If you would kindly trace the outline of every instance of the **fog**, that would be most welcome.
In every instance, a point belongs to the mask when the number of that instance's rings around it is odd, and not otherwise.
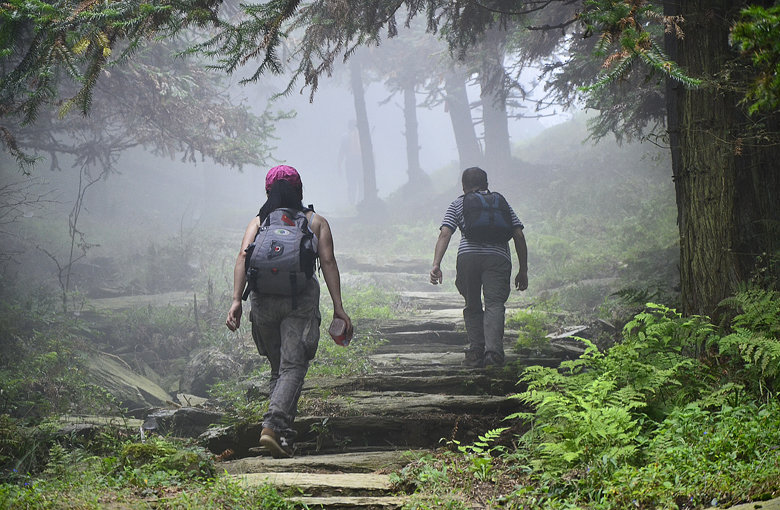
[[[348,197],[349,183],[340,166],[341,145],[357,116],[347,68],[335,66],[332,78],[323,78],[311,102],[309,88],[269,101],[287,86],[287,77],[262,77],[257,83],[239,85],[240,75],[231,77],[224,93],[259,116],[266,110],[296,114],[276,123],[269,160],[262,166],[228,167],[196,154],[195,162],[178,153],[164,159],[138,147],[123,151],[107,175],[99,162],[76,166],[74,157],[59,153],[57,170],[51,170],[45,153],[27,178],[7,155],[0,155],[0,295],[7,324],[18,321],[31,335],[10,338],[30,351],[29,359],[51,348],[35,334],[37,323],[53,314],[69,323],[75,314],[90,332],[72,352],[89,351],[101,360],[114,355],[172,396],[181,391],[205,396],[213,379],[195,391],[182,374],[207,372],[198,361],[213,355],[242,368],[219,376],[240,381],[259,364],[248,321],[243,321],[238,335],[225,329],[225,318],[232,299],[234,267],[244,230],[265,200],[264,181],[268,168],[282,162],[298,168],[304,183],[304,204],[312,204],[331,224],[345,310],[356,319],[360,333],[347,352],[317,354],[323,365],[340,366],[343,354],[359,366],[382,339],[373,333],[373,320],[402,318],[404,313],[444,301],[455,311],[462,304],[454,283],[459,232],[454,235],[441,266],[445,279],[434,288],[428,276],[441,220],[449,203],[460,194],[461,163],[451,116],[442,105],[426,108],[422,89],[416,95],[420,166],[427,176],[409,187],[403,94],[390,97],[394,88],[365,76],[365,102],[376,170],[377,201],[367,206]],[[528,291],[512,293],[508,303],[514,308],[546,307],[571,313],[576,323],[604,316],[605,303],[623,289],[641,289],[633,294],[666,303],[675,293],[679,247],[669,151],[650,143],[617,144],[613,138],[596,144],[585,142],[592,113],[568,111],[551,117],[508,120],[509,141],[503,165],[485,165],[491,190],[501,192],[524,224],[528,246]],[[473,75],[467,88],[474,130],[487,160],[480,92]],[[320,294],[324,329],[333,310],[328,291]],[[17,364],[13,346],[0,350],[13,366]],[[96,133],[75,129],[57,131],[74,137]],[[172,125],[169,133],[198,136]],[[50,337],[58,342],[72,340],[54,331]],[[62,122],[77,122],[71,112]],[[34,397],[59,403],[42,393]],[[154,89],[146,98],[157,104]],[[528,98],[526,112],[535,110]],[[63,368],[73,364],[63,357]]]
[[[270,166],[283,163],[296,167],[304,177],[304,202],[314,204],[318,211],[337,216],[354,215],[354,204],[350,204],[346,196],[347,177],[339,165],[339,150],[355,118],[353,98],[344,76],[349,71],[342,66],[337,68],[333,78],[324,80],[310,102],[308,89],[276,98],[270,103],[272,111],[294,111],[295,117],[278,121],[270,161],[263,167],[248,165],[240,169],[218,165],[207,159],[193,162],[157,157],[137,148],[125,152],[110,175],[86,192],[84,222],[90,216],[128,223],[133,229],[148,229],[150,236],[173,234],[183,227],[221,224],[241,229],[264,200],[263,185],[265,173]],[[382,83],[369,83],[366,88],[366,104],[374,151],[377,189],[380,198],[385,198],[408,181],[401,93],[386,102],[390,92]],[[432,109],[418,107],[421,168],[430,175],[442,171],[448,182],[436,184],[450,187],[457,184],[459,176],[458,155],[449,116],[442,105]],[[33,174],[43,177],[56,192],[63,212],[70,208],[78,186],[78,168],[70,168],[68,156],[60,156],[62,171],[50,172],[45,159],[38,164]],[[260,114],[274,95],[286,86],[286,77],[269,78],[247,85],[238,84],[235,77],[230,91],[235,99]],[[553,118],[509,120],[511,142],[519,142],[537,134],[544,128],[571,116]],[[3,174],[7,180],[18,172],[11,161],[5,161]],[[479,101],[479,90],[472,84],[469,88],[470,101]],[[423,93],[418,93],[418,103],[424,99]],[[474,117],[480,117],[479,108],[475,108]]]
[[[23,205],[23,216],[4,235],[7,255],[2,258],[5,275],[32,274],[33,281],[53,283],[52,275],[67,265],[69,245],[86,247],[87,260],[99,257],[133,257],[143,261],[148,246],[180,242],[216,232],[235,250],[246,225],[264,201],[264,177],[269,167],[282,163],[297,167],[304,181],[304,204],[313,204],[317,211],[333,219],[356,217],[357,208],[347,195],[348,181],[339,161],[341,147],[355,121],[355,107],[346,65],[336,65],[332,77],[323,77],[311,102],[309,89],[296,84],[289,95],[278,96],[288,83],[289,76],[263,76],[255,83],[240,85],[241,74],[230,77],[227,86],[234,103],[243,105],[259,116],[266,109],[294,113],[294,117],[277,121],[269,160],[262,166],[244,165],[242,169],[219,165],[207,158],[182,162],[180,154],[171,158],[158,157],[138,148],[125,151],[109,174],[86,190],[74,237],[70,240],[68,220],[79,189],[79,170],[65,154],[58,157],[62,170],[50,171],[45,157],[33,170],[33,177],[44,181],[30,189],[55,201],[42,207]],[[574,118],[579,112],[568,111],[542,118],[508,118],[510,141],[518,171],[503,169],[502,175],[490,181],[516,201],[516,209],[529,219],[546,222],[550,214],[560,218],[562,211],[556,200],[568,192],[554,187],[560,182],[574,182],[569,176],[556,174],[561,165],[568,165],[577,173],[603,171],[602,163],[567,155],[577,151],[588,134],[581,130],[545,137],[545,130]],[[412,250],[415,257],[429,261],[437,226],[447,202],[456,196],[461,171],[451,119],[443,104],[430,108],[423,106],[425,92],[416,93],[420,167],[432,179],[425,213],[413,221],[430,223],[430,239],[417,239]],[[378,197],[387,201],[408,181],[403,104],[403,94],[374,79],[368,71],[364,77],[367,114],[372,139]],[[620,152],[623,158],[640,160],[647,147],[631,146],[620,149],[609,139],[592,153],[599,158]],[[467,87],[476,133],[484,149],[479,88],[472,76]],[[19,169],[7,158],[3,160],[3,182],[22,180]],[[401,221],[403,210],[391,210],[387,219]],[[346,249],[365,250],[367,244],[339,244]],[[533,70],[526,71],[528,89],[536,78]],[[523,103],[527,112],[535,111],[531,96]],[[632,173],[647,165],[630,163]],[[50,249],[47,255],[41,248],[41,238]],[[534,203],[548,192],[549,200]],[[552,161],[562,153],[569,159]],[[568,214],[583,214],[583,210],[569,210]],[[587,183],[598,185],[595,177]],[[93,177],[101,169],[92,168]],[[490,176],[496,169],[486,168]]]

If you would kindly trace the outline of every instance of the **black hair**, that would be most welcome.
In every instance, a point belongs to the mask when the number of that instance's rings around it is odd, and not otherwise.
[[[267,199],[260,209],[258,215],[261,222],[273,211],[279,208],[287,208],[302,211],[305,209],[302,203],[302,189],[294,186],[288,181],[280,179],[273,183],[267,193]]]
[[[464,170],[462,177],[462,185],[464,189],[471,189],[486,190],[488,187],[488,181],[486,172],[482,169],[478,167],[471,167]]]

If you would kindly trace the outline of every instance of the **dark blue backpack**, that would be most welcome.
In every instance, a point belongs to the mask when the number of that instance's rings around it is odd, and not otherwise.
[[[464,223],[463,234],[469,241],[493,244],[503,244],[512,238],[513,228],[509,205],[501,194],[489,191],[485,193],[477,191],[466,193],[463,198],[463,207]]]

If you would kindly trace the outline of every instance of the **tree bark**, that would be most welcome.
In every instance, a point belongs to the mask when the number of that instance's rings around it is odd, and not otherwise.
[[[483,44],[484,52],[484,60],[480,70],[480,80],[485,146],[485,163],[488,167],[487,171],[506,172],[511,169],[511,150],[508,126],[507,105],[507,88],[505,84],[506,77],[503,62],[506,37],[506,31],[493,29],[486,32]]]
[[[450,118],[458,151],[460,168],[464,169],[482,164],[482,151],[475,130],[466,88],[466,80],[462,73],[452,70],[445,78],[445,89],[446,95],[445,102]]]
[[[361,151],[361,157],[364,175],[364,202],[370,203],[378,201],[378,193],[376,183],[376,174],[372,143],[365,101],[364,87],[362,77],[362,68],[358,57],[354,56],[350,61],[350,77],[356,115],[356,123],[359,136]]]
[[[419,143],[418,126],[416,111],[417,106],[414,80],[407,80],[403,88],[405,131],[408,179],[410,183],[417,183],[423,180],[423,173],[420,165],[419,154],[420,147]]]
[[[739,104],[741,93],[710,85],[694,90],[670,85],[667,107],[680,236],[680,269],[683,312],[689,314],[714,314],[719,302],[761,271],[769,282],[778,276],[778,267],[770,262],[778,247],[777,229],[780,222],[780,175],[778,168],[780,149],[779,145],[763,143],[750,135],[751,122]],[[714,78],[726,61],[736,56],[728,42],[729,28],[747,2],[721,0],[679,0],[665,2],[666,13],[683,15],[685,38],[667,42],[671,53],[690,76]],[[778,114],[768,118],[767,128],[776,131],[778,127]],[[771,1],[753,1],[754,4],[772,5]]]

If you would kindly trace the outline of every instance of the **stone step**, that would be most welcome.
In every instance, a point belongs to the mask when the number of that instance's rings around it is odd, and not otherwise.
[[[459,412],[448,413],[440,412],[423,412],[403,417],[396,416],[326,417],[302,417],[296,421],[295,429],[299,431],[297,447],[299,454],[318,454],[336,453],[348,448],[360,448],[368,450],[389,449],[432,449],[442,445],[442,441],[456,439],[462,442],[471,442],[480,434],[500,426],[504,417],[511,413],[505,412],[474,414]],[[317,430],[324,422],[325,426]]]
[[[321,472],[325,471],[347,473],[358,473],[391,472],[401,468],[411,461],[422,456],[428,450],[388,450],[386,451],[375,451],[299,456],[287,459],[276,459],[266,456],[256,456],[218,463],[217,469],[232,474],[264,473],[277,472]]]
[[[401,319],[371,320],[357,320],[356,328],[376,331],[379,335],[395,333],[408,333],[424,331],[452,331],[461,330],[465,335],[465,330],[463,326],[462,312],[458,311],[461,317],[448,317],[432,316],[429,312],[422,315],[414,315]],[[451,315],[456,315],[453,311]]]
[[[399,343],[392,343],[392,340],[377,347],[373,352],[377,354],[388,354],[396,353],[400,354],[415,353],[440,353],[455,352],[463,355],[464,351],[467,347],[465,336],[462,334],[452,337],[448,342],[436,341],[441,338],[432,337],[427,340],[423,338],[421,342]],[[507,356],[513,356],[514,339],[506,338],[504,342],[504,350]],[[419,339],[410,339],[408,340],[421,340]]]
[[[383,497],[310,497],[290,498],[290,500],[305,505],[309,508],[324,509],[357,510],[371,510],[400,509],[405,505],[409,498],[404,496],[385,496]]]
[[[380,348],[385,349],[402,348],[409,345],[418,346],[422,346],[435,343],[440,344],[464,346],[466,341],[466,335],[465,331],[447,331],[435,330],[413,331],[401,331],[391,332],[379,330],[378,335],[387,342]]]
[[[401,302],[413,304],[417,308],[430,310],[455,309],[462,310],[464,303],[463,297],[457,292],[435,291],[408,291],[399,293]]]
[[[431,370],[426,372],[394,374],[377,373],[363,377],[351,378],[340,387],[330,386],[326,388],[319,388],[315,386],[305,387],[304,391],[310,390],[315,393],[317,389],[342,392],[342,388],[377,392],[402,391],[449,394],[474,395],[504,395],[517,391],[517,378],[500,374],[490,375],[486,373],[462,371],[456,374],[451,374],[444,370],[435,371]]]
[[[300,489],[305,496],[388,496],[392,486],[389,475],[369,473],[313,473],[291,472],[266,472],[264,473],[252,473],[232,475],[246,487],[251,487],[263,485],[271,485],[282,490],[292,488]]]
[[[379,346],[373,351],[372,355],[390,354],[406,354],[427,353],[432,354],[458,352],[463,356],[463,351],[465,346],[459,343],[444,343],[426,342],[418,344],[417,343],[409,344],[384,344]]]
[[[446,371],[463,370],[470,372],[478,371],[483,369],[468,369],[462,366],[465,346],[429,345],[431,346],[406,347],[394,349],[380,349],[377,353],[368,355],[372,365],[378,373],[387,373],[392,371],[411,370],[421,371],[434,370],[442,370]],[[576,358],[585,350],[578,346],[550,344],[543,349],[515,351],[513,347],[505,341],[504,347],[506,365],[518,363],[519,368],[537,365],[552,367],[557,367],[561,361]]]
[[[360,418],[371,416],[386,417],[403,417],[415,415],[422,413],[447,413],[492,414],[517,407],[517,401],[502,395],[472,395],[429,393],[424,393],[408,391],[385,391],[379,392],[359,390],[340,394],[333,394],[326,397],[323,403],[332,414]]]
[[[453,411],[445,411],[435,407],[424,408],[420,406],[401,415],[392,410],[383,415],[350,416],[346,414],[310,416],[301,415],[295,421],[294,427],[297,433],[296,444],[296,455],[321,455],[354,451],[377,451],[427,449],[439,447],[442,439],[456,439],[460,441],[472,441],[479,435],[500,425],[505,416],[520,409],[519,402],[507,399],[503,405],[491,409],[487,406],[481,406],[477,401],[487,397],[474,397],[471,407],[474,413],[452,406]],[[213,453],[231,459],[237,459],[259,455],[249,450],[257,447],[262,427],[260,423],[213,428],[199,437],[199,442]]]

